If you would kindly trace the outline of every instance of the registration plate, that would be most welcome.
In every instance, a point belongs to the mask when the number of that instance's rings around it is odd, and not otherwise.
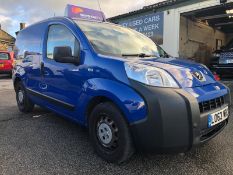
[[[226,60],[227,64],[232,64],[233,63],[233,59],[230,59]]]
[[[0,68],[4,67],[4,65],[2,64],[0,64]]]
[[[208,119],[208,126],[209,128],[218,124],[227,119],[229,115],[229,111],[228,106],[220,110],[219,111],[212,114],[209,114]]]

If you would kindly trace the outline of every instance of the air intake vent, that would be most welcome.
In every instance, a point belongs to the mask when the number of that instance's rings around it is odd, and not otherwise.
[[[213,110],[222,106],[225,104],[224,96],[217,98],[207,101],[201,102],[199,104],[200,112],[202,113],[207,112],[211,110]]]

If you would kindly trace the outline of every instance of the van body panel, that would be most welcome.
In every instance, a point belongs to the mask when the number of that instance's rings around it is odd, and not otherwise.
[[[83,125],[88,127],[88,116],[91,112],[91,105],[94,99],[103,98],[113,103],[122,113],[130,129],[134,139],[134,143],[139,149],[146,150],[157,150],[164,151],[173,150],[186,151],[190,149],[194,146],[209,140],[219,133],[225,126],[228,122],[228,119],[214,127],[208,129],[208,123],[209,115],[231,104],[229,89],[220,83],[214,80],[214,77],[208,69],[204,66],[196,63],[174,58],[150,57],[146,58],[146,55],[130,56],[126,56],[106,55],[97,51],[94,45],[79,26],[79,21],[74,21],[68,18],[62,17],[56,17],[35,24],[19,32],[16,42],[16,54],[17,64],[14,68],[13,73],[13,82],[21,81],[25,87],[31,101],[36,104],[46,108]],[[130,79],[125,68],[126,65],[133,65],[158,69],[172,79],[177,86],[175,87],[162,87],[154,86]],[[67,60],[71,58],[75,62],[63,62],[57,59],[64,53],[68,55]],[[62,48],[62,52],[56,53],[57,48]],[[108,25],[108,23],[103,23],[103,25]]]

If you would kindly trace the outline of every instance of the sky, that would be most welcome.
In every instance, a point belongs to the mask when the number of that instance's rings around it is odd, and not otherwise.
[[[65,8],[67,4],[71,4],[89,8],[98,9],[98,5],[97,0],[0,0],[0,22],[2,29],[6,31],[15,37],[15,32],[19,30],[19,23],[24,22],[28,25],[50,17],[57,16],[64,16]],[[102,11],[104,12],[107,18],[110,17],[129,12],[135,10],[140,9],[144,6],[154,4],[164,0],[99,0],[100,2]]]

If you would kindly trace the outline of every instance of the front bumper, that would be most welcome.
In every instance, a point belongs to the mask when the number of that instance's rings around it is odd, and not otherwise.
[[[179,89],[150,87],[134,81],[130,81],[132,86],[144,99],[147,105],[148,110],[148,114],[147,118],[141,121],[131,124],[131,131],[136,147],[139,151],[148,152],[168,153],[179,152],[184,152],[190,150],[193,146],[198,145],[207,141],[217,135],[227,124],[228,120],[225,121],[216,126],[209,129],[207,126],[208,114],[213,113],[221,109],[221,107],[214,110],[209,111],[205,113],[200,114],[199,104],[196,98],[189,93],[182,89]],[[230,99],[229,94],[224,96],[225,100],[225,105],[230,104]]]
[[[8,69],[4,68],[2,69],[0,69],[0,74],[11,74],[12,73],[12,69]]]
[[[11,74],[12,73],[12,69],[8,70],[0,70],[0,74]]]

